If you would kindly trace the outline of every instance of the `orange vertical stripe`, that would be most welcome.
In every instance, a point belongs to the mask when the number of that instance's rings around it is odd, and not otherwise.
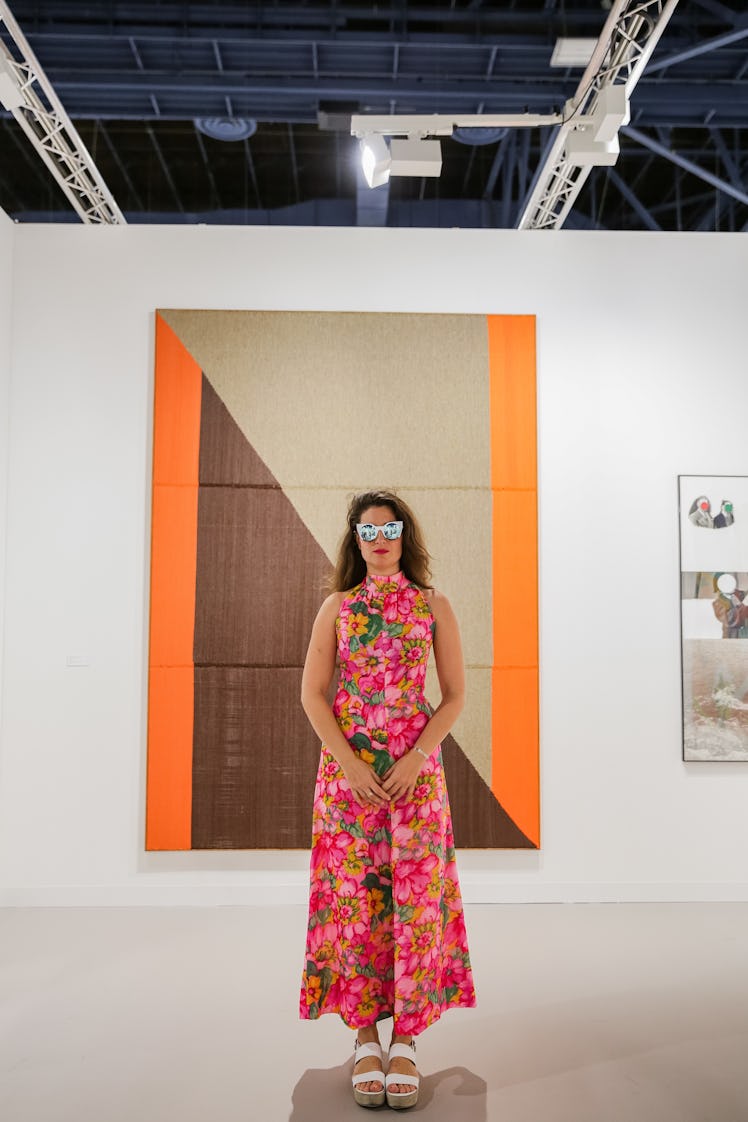
[[[191,848],[192,764],[194,697],[193,642],[194,638],[199,454],[202,371],[163,319],[157,315],[154,420],[148,742],[146,813],[146,850],[182,850]]]
[[[491,484],[494,489],[537,489],[536,385],[535,316],[488,316],[488,333],[490,376],[491,444]]]
[[[493,748],[494,770],[494,790],[503,807],[529,839],[536,845],[540,845],[539,816],[538,690],[537,668],[509,668],[495,667],[492,672],[492,692],[494,737]]]
[[[536,495],[534,491],[495,491],[493,496],[493,585],[494,642],[493,665],[500,667],[538,667],[538,583],[536,541],[537,527]]]
[[[537,551],[537,465],[535,318],[531,316],[487,316],[490,384],[491,484],[493,491],[493,617],[494,667],[492,675],[492,790],[508,814],[535,845],[540,843],[539,805]]]
[[[189,850],[191,845],[192,759],[194,690],[194,667],[151,667],[149,676],[148,749],[146,832],[146,850]]]

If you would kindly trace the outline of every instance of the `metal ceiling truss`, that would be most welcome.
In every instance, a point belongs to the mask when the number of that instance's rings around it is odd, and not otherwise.
[[[125,219],[81,139],[62,106],[4,0],[0,0],[0,22],[4,23],[18,57],[13,55],[4,42],[0,42],[0,68],[4,81],[4,97],[9,109],[84,223],[103,224],[125,224]]]
[[[129,221],[493,227],[516,226],[551,159],[562,132],[578,131],[594,113],[594,96],[615,85],[633,91],[632,71],[663,30],[665,3],[615,3],[606,24],[608,48],[579,84],[580,69],[549,68],[552,46],[559,36],[597,37],[601,22],[600,0],[514,0],[506,7],[465,0],[442,4],[377,5],[333,0],[261,3],[149,0],[8,0],[35,54],[31,56],[73,121]],[[557,184],[575,195],[564,220],[571,229],[741,229],[746,223],[748,96],[748,19],[743,0],[682,0],[655,56],[647,63],[631,104],[631,127],[620,129],[621,164]],[[356,177],[357,146],[347,133],[351,115],[454,113],[464,116],[555,114],[562,126],[496,131],[490,142],[457,133],[445,148],[441,179],[400,181],[371,193]],[[74,221],[49,177],[49,155],[19,121],[0,110],[0,205],[20,221]],[[254,124],[255,134],[226,144],[200,131],[206,116]],[[0,38],[17,69],[24,59],[0,20]],[[37,82],[33,87],[47,114],[61,108]],[[626,14],[644,22],[636,32],[612,28]],[[21,89],[29,76],[15,69],[13,82]]]
[[[591,170],[592,165],[575,163],[569,151],[569,135],[585,126],[585,121],[593,118],[605,89],[616,86],[623,86],[629,99],[679,0],[617,0],[610,13],[576,93],[565,107],[564,118],[538,175],[518,224],[520,229],[557,229],[561,228]]]
[[[670,148],[636,129],[631,127],[625,126],[622,131],[627,136],[648,149],[715,187],[720,191],[732,197],[744,205],[748,205],[748,193],[742,187],[736,186],[734,181],[730,182],[713,174],[706,169],[679,155]],[[741,178],[736,177],[739,183]]]

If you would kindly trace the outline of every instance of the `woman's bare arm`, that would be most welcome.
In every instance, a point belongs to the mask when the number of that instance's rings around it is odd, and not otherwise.
[[[335,671],[336,647],[335,623],[343,594],[333,593],[322,603],[313,626],[302,675],[301,704],[315,732],[341,766],[352,754],[352,750],[338,725],[327,698],[328,693]]]
[[[353,794],[360,803],[380,805],[388,799],[373,768],[354,752],[340,728],[327,698],[327,694],[335,672],[336,644],[335,624],[343,593],[334,593],[325,600],[320,609],[313,626],[302,677],[301,702],[309,721],[325,747],[341,767]]]

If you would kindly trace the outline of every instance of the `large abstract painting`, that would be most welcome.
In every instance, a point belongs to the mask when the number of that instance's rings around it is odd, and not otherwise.
[[[539,848],[536,408],[534,317],[164,310],[156,314],[146,845],[148,850],[308,848],[319,744],[299,704],[301,672],[308,638],[342,530],[350,493],[375,486],[395,488],[418,513],[432,557],[434,582],[453,602],[463,631],[468,691],[466,709],[443,746],[457,846],[476,848]],[[439,703],[438,684],[432,667],[427,682],[431,703]]]
[[[748,761],[748,524],[748,476],[680,476],[679,481],[683,687],[683,752],[685,760],[716,761]]]

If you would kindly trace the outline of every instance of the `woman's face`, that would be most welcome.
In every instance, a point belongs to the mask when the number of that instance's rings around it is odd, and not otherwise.
[[[385,539],[380,530],[373,542],[363,542],[356,532],[356,540],[369,573],[389,575],[399,570],[402,553],[402,537],[392,540]],[[382,526],[388,522],[396,520],[396,515],[390,506],[370,506],[362,511],[358,523],[371,523],[377,526]]]

